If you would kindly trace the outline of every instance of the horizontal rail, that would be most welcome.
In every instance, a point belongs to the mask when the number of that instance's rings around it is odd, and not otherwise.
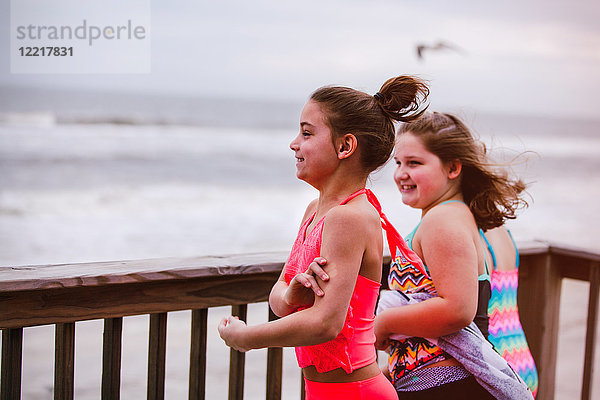
[[[22,344],[23,327],[55,323],[55,398],[73,398],[73,363],[75,323],[83,320],[104,319],[102,398],[119,399],[120,387],[122,316],[150,314],[148,361],[148,398],[164,399],[165,359],[165,343],[168,312],[192,309],[190,356],[189,399],[205,399],[207,318],[210,307],[232,306],[232,312],[244,320],[248,304],[265,301],[284,264],[287,254],[279,252],[210,257],[176,258],[54,265],[0,267],[0,326],[2,330],[2,379],[0,390],[2,399],[20,399]],[[600,279],[600,253],[540,242],[519,244],[521,263],[519,275],[519,307],[522,323],[541,378],[538,399],[552,399],[554,395],[561,282],[564,277],[590,282],[582,399],[591,397]],[[267,398],[281,399],[282,349],[269,349],[267,359]],[[232,349],[230,362],[229,399],[243,399],[245,357]],[[384,260],[384,275],[390,260],[387,256]],[[271,312],[268,319],[276,318]]]
[[[280,270],[288,254],[283,252],[243,254],[224,256],[212,256],[181,258],[167,258],[123,261],[46,265],[16,266],[6,266],[0,267],[0,293],[7,292],[75,288],[107,287],[113,285],[158,282],[180,280],[252,275],[259,273],[268,273]]]
[[[283,253],[264,253],[223,257],[207,257],[176,259],[161,259],[104,263],[88,263],[64,265],[13,267],[0,267],[0,329],[109,318],[231,305],[238,305],[266,301],[271,288],[278,277],[286,257]],[[107,266],[107,271],[101,274],[103,266]]]

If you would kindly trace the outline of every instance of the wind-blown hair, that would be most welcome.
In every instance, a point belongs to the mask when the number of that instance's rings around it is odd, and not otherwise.
[[[326,116],[326,122],[332,132],[332,139],[336,135],[353,134],[357,137],[359,154],[366,171],[370,173],[385,164],[389,159],[392,153],[395,139],[395,131],[394,120],[407,122],[412,121],[421,116],[427,107],[423,105],[429,93],[426,83],[418,78],[407,76],[399,76],[386,81],[375,96],[348,87],[328,86],[317,89],[311,96],[310,100],[317,102]]]
[[[478,227],[485,230],[500,226],[508,219],[515,219],[517,209],[529,206],[527,202],[521,197],[527,185],[520,179],[509,176],[508,168],[499,168],[488,161],[486,148],[484,144],[474,138],[471,132],[462,121],[453,115],[434,112],[425,114],[416,121],[402,124],[398,131],[398,136],[408,132],[419,138],[427,150],[437,156],[444,163],[459,160],[463,166],[460,177],[460,189],[464,199],[474,216]]]

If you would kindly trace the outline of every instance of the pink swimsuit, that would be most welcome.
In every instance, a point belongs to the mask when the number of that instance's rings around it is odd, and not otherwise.
[[[375,338],[373,327],[375,317],[374,311],[380,285],[381,284],[359,275],[350,303],[343,328],[336,338],[331,341],[316,345],[299,347],[295,348],[298,363],[301,368],[314,365],[319,373],[330,371],[342,367],[347,374],[356,369],[370,364],[375,361],[376,355],[374,346]],[[307,236],[306,231],[308,226],[314,218],[314,214],[305,221],[300,228],[298,236],[293,246],[290,257],[285,267],[285,279],[288,285],[296,274],[305,272],[311,262],[320,255],[321,243],[321,236],[325,218],[324,216],[311,231]]]
[[[376,360],[374,325],[374,311],[378,294],[380,283],[359,275],[351,299],[343,329],[334,340],[317,345],[296,347],[295,351],[300,368],[312,365],[321,373],[341,368],[347,373],[370,364]],[[285,266],[285,281],[289,284],[295,275],[306,271],[311,262],[320,255],[322,231],[325,217],[321,219],[310,233],[306,234],[307,228],[314,218],[314,214],[302,224],[292,249],[290,257]],[[361,194],[366,194],[368,199],[380,214],[383,227],[386,231],[392,257],[396,256],[396,249],[415,262],[416,266],[423,266],[419,258],[410,250],[382,212],[379,203],[372,192],[367,189],[361,189],[342,202],[342,205]]]

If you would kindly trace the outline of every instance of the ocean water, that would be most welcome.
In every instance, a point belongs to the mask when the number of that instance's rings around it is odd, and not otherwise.
[[[295,178],[294,156],[288,145],[296,133],[296,120],[290,120],[288,128],[252,128],[179,125],[100,124],[0,125],[0,260],[1,264],[37,264],[280,250],[289,249],[306,204],[318,194],[309,186]],[[519,218],[509,223],[518,240],[542,240],[599,250],[600,216],[594,209],[600,194],[600,134],[594,121],[580,121],[578,126],[571,121],[517,120],[473,115],[466,117],[498,160],[515,159],[513,170],[530,184],[528,200],[531,206],[520,213]],[[371,178],[371,187],[380,198],[385,211],[401,233],[410,231],[420,218],[418,212],[402,205],[392,178],[394,165],[390,162]]]
[[[2,102],[0,110],[0,266],[67,263],[162,257],[177,257],[288,250],[294,239],[306,204],[318,195],[312,188],[295,178],[295,160],[288,144],[296,134],[301,104],[277,104],[242,102],[230,109],[223,100],[218,112],[183,110],[171,113],[167,105],[144,108],[137,97],[134,118],[129,118],[125,103],[101,110],[65,105],[49,110],[33,105]],[[514,160],[513,170],[529,183],[530,207],[508,224],[518,241],[542,240],[600,251],[600,218],[596,210],[600,193],[600,142],[599,121],[484,115],[473,112],[461,115],[488,146],[496,160]],[[572,355],[582,353],[582,342],[588,285],[567,281],[559,347],[558,398],[578,397],[580,368]],[[52,385],[52,326],[25,329],[23,376],[23,399],[49,399]],[[145,392],[148,317],[125,318],[122,381],[122,399],[141,398]],[[77,399],[99,398],[102,321],[77,323],[76,392]],[[169,399],[187,398],[187,371],[189,352],[189,313],[183,312],[169,315],[166,394]],[[386,214],[402,234],[409,232],[418,221],[420,213],[403,205],[392,178],[392,162],[372,176],[370,186],[380,199]],[[228,351],[215,333],[218,320],[230,312],[225,307],[210,311],[208,398],[226,398]],[[264,398],[265,351],[254,351],[247,354],[246,393],[247,399]],[[298,399],[300,377],[291,349],[285,351],[284,399]],[[252,305],[248,316],[251,324],[267,319],[264,305]]]

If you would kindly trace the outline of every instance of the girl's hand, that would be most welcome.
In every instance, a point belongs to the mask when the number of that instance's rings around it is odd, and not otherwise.
[[[375,346],[377,350],[387,351],[390,345],[390,340],[389,338],[390,334],[383,331],[382,326],[382,318],[379,314],[375,320],[374,327],[374,331],[376,338]]]
[[[388,348],[389,350],[390,344],[390,342],[389,337],[385,339],[379,338],[377,338],[375,344],[376,349],[379,350],[384,351],[389,353]]]
[[[310,307],[314,302],[314,295],[321,297],[325,294],[320,287],[316,279],[317,276],[323,281],[327,281],[329,277],[322,268],[326,264],[326,260],[322,257],[316,257],[304,273],[297,274],[290,283],[284,295],[284,299],[289,305],[297,307],[303,306]]]
[[[232,316],[222,319],[218,326],[218,331],[221,338],[225,341],[226,345],[240,352],[244,352],[251,350],[240,345],[240,339],[244,337],[244,332],[247,328],[246,323],[242,321],[237,317]]]

